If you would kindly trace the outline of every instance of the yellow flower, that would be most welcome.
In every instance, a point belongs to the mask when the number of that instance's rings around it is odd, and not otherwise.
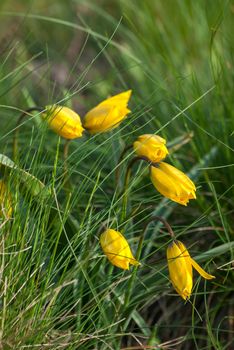
[[[11,196],[9,192],[5,183],[1,180],[0,181],[0,218],[6,219],[11,217],[13,210],[12,205],[12,201]]]
[[[116,127],[120,124],[120,123],[130,111],[127,107],[127,105],[131,95],[131,90],[127,91],[119,94],[109,98],[100,103],[86,114],[83,122],[84,128],[88,130],[92,134],[103,132],[107,131]]]
[[[59,135],[67,139],[73,139],[77,138],[82,137],[82,131],[83,133],[84,129],[82,126],[80,116],[75,112],[69,108],[67,107],[55,105],[53,106],[46,106],[47,113],[45,113],[41,116],[45,119],[46,119],[51,129],[57,133]]]
[[[131,250],[127,241],[121,233],[112,229],[108,229],[100,235],[100,242],[102,249],[104,253],[112,264],[120,268],[127,270],[129,269],[129,264],[135,265],[137,266],[141,264],[133,257]]]
[[[147,158],[152,162],[155,163],[160,161],[165,158],[168,153],[169,153],[166,146],[166,140],[161,137],[157,135],[151,134],[146,134],[139,136],[137,140],[133,143],[133,146],[135,151],[138,156],[143,156]]]
[[[215,278],[215,276],[213,276],[204,271],[191,257],[189,253],[183,243],[176,240],[171,243],[167,249],[167,257],[169,273],[172,284],[175,289],[180,296],[185,300],[190,297],[193,285],[193,273],[192,268],[195,268],[202,277],[209,280]]]
[[[171,165],[164,162],[160,162],[157,167],[151,165],[151,180],[156,189],[164,196],[176,202],[186,206],[190,199],[196,199],[196,193],[195,195],[196,188],[193,182],[189,178],[188,176],[176,168]]]

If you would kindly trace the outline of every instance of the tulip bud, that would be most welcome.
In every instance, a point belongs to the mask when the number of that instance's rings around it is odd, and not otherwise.
[[[73,139],[81,137],[84,129],[82,126],[80,116],[75,112],[69,108],[68,107],[53,105],[51,106],[46,106],[47,113],[42,115],[42,116],[48,123],[50,128],[59,135],[67,139]]]
[[[101,234],[100,238],[100,242],[102,249],[104,253],[112,264],[120,268],[127,270],[129,269],[129,264],[131,264],[137,266],[141,264],[134,258],[128,243],[127,241],[121,233],[117,231],[111,229],[107,229],[104,233]]]
[[[174,288],[181,297],[185,300],[190,297],[193,285],[193,274],[192,267],[194,267],[203,278],[207,279],[211,279],[215,278],[215,277],[205,272],[191,257],[189,253],[183,243],[176,240],[171,243],[167,249],[167,257],[169,273],[170,279]]]
[[[137,140],[133,143],[133,146],[135,151],[138,156],[142,156],[148,158],[151,162],[155,163],[159,162],[166,157],[167,154],[169,153],[166,146],[166,140],[161,137],[157,135],[151,134],[146,134],[139,136]]]
[[[130,111],[127,107],[127,105],[131,95],[131,90],[127,91],[119,94],[109,98],[100,103],[86,114],[84,118],[83,124],[84,128],[88,130],[92,134],[108,131],[118,126],[120,123]]]
[[[13,210],[12,205],[12,201],[11,196],[8,190],[6,184],[2,181],[4,180],[0,180],[0,218],[7,219],[11,217]]]
[[[195,195],[196,188],[193,182],[189,178],[188,176],[176,168],[171,165],[164,162],[160,162],[157,167],[151,165],[151,180],[156,189],[164,196],[178,203],[186,206],[190,199],[196,199],[196,193]]]

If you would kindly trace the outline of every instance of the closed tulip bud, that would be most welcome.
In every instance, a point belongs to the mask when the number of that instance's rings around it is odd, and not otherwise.
[[[145,157],[150,161],[154,163],[160,162],[163,158],[164,159],[169,152],[166,146],[166,140],[161,137],[157,135],[151,134],[145,134],[138,137],[138,138],[133,144],[134,149],[137,155]]]
[[[47,120],[48,123],[50,128],[59,135],[67,139],[73,139],[81,137],[84,130],[82,126],[80,116],[70,108],[62,106],[56,106],[58,105],[54,106],[47,106],[46,108],[47,112],[42,115],[43,118]]]
[[[129,264],[135,265],[137,266],[141,264],[134,258],[128,243],[127,241],[121,233],[112,229],[108,229],[103,233],[101,234],[100,238],[100,242],[102,249],[104,253],[107,257],[108,259],[113,265],[123,269],[128,270],[129,268]]]
[[[83,124],[84,128],[88,130],[92,134],[108,131],[118,126],[120,123],[126,116],[131,111],[127,107],[127,105],[131,95],[131,90],[127,91],[119,94],[109,98],[100,103],[86,114],[84,118]]]
[[[7,219],[11,217],[13,211],[12,204],[12,199],[10,194],[5,183],[1,180],[0,181],[0,218]]]
[[[176,291],[182,298],[186,300],[190,297],[193,285],[193,268],[195,268],[202,277],[209,280],[215,278],[215,276],[213,276],[204,271],[191,257],[189,253],[183,243],[176,240],[171,243],[167,249],[167,257],[169,273],[170,279],[172,284]]]
[[[158,191],[164,196],[178,203],[186,206],[190,199],[196,199],[196,193],[195,195],[196,188],[193,182],[189,178],[188,176],[176,168],[171,165],[164,162],[160,162],[157,167],[151,165],[151,179],[153,184]]]

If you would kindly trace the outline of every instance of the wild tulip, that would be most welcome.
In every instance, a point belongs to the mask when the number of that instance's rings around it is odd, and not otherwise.
[[[166,157],[169,152],[166,146],[166,140],[161,137],[157,135],[151,134],[146,134],[139,136],[137,140],[133,143],[133,147],[137,155],[145,157],[150,161],[154,163],[160,162],[162,160]]]
[[[196,199],[196,193],[195,195],[196,188],[194,184],[186,174],[171,165],[164,162],[160,162],[157,166],[151,166],[151,179],[153,184],[158,191],[164,196],[178,203],[186,206],[190,199]]]
[[[84,118],[83,123],[84,128],[88,130],[92,134],[108,131],[117,127],[130,111],[127,107],[131,94],[131,90],[129,90],[109,98],[100,103],[86,114]]]
[[[174,240],[167,249],[167,257],[169,273],[170,279],[174,288],[179,295],[185,300],[190,297],[193,285],[193,268],[195,268],[202,277],[209,280],[215,278],[215,277],[211,275],[206,272],[197,264],[195,260],[192,259],[189,253],[183,243],[177,240]]]
[[[110,262],[115,266],[116,266],[125,270],[129,270],[129,264],[137,266],[141,264],[134,258],[129,245],[127,241],[123,235],[119,232],[112,229],[108,229],[100,235],[100,242],[102,249],[104,253],[107,257]]]
[[[83,134],[84,129],[82,126],[80,117],[76,112],[71,109],[67,107],[61,106],[55,105],[57,106],[48,106],[46,107],[47,113],[43,113],[42,117],[47,121],[50,128],[59,135],[65,138],[66,139],[73,139],[82,137],[82,132]]]

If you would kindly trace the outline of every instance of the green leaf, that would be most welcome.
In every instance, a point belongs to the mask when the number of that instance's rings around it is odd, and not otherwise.
[[[205,261],[206,261],[211,258],[214,258],[223,254],[225,254],[229,251],[233,251],[234,249],[234,241],[230,241],[232,242],[225,243],[216,247],[213,248],[196,256],[195,255],[195,260],[200,261],[198,262]]]
[[[20,168],[9,158],[6,156],[2,154],[0,154],[0,168],[4,168],[4,170],[10,170],[12,174],[17,176],[17,178],[21,185],[19,189],[25,191],[33,196],[36,196],[40,194],[40,196],[47,197],[50,195],[50,190],[47,188],[45,186],[41,181],[31,174]]]

